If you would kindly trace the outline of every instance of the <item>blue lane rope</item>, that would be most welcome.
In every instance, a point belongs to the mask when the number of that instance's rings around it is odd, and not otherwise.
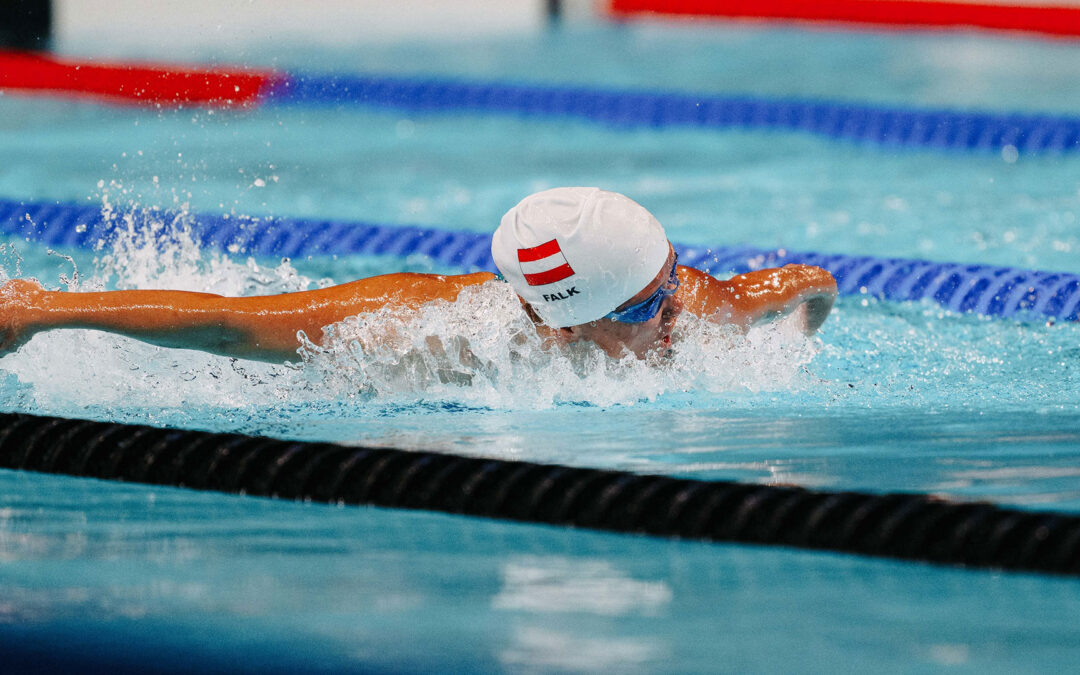
[[[636,91],[599,90],[575,87],[456,81],[451,79],[374,76],[295,74],[278,81],[265,97],[266,103],[380,107],[416,112],[518,115],[525,117],[582,119],[618,128],[700,127],[714,129],[768,129],[800,131],[831,138],[884,146],[963,151],[1000,151],[1011,145],[1021,155],[1074,152],[1080,149],[1080,117],[1034,114],[1008,114],[942,109],[892,107],[843,102]]]
[[[1047,317],[1075,321],[1080,317],[1080,275],[981,265],[761,249],[745,246],[704,247],[675,244],[682,263],[714,274],[739,273],[792,263],[812,264],[825,268],[836,277],[841,295],[862,295],[899,302],[929,299],[954,312],[972,312],[986,316],[1026,318]],[[202,214],[187,217],[193,237],[202,246],[260,256],[302,257],[310,255],[425,256],[440,265],[467,271],[496,269],[490,255],[490,234],[410,226],[383,225],[342,221],[281,218],[254,220]],[[98,207],[0,200],[0,234],[30,239],[51,246],[89,247],[112,236],[120,219],[106,220]],[[164,211],[133,212],[136,218],[162,218]]]

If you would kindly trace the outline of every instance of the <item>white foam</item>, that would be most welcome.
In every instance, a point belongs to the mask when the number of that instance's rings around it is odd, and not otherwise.
[[[16,354],[3,357],[0,368],[13,373],[28,390],[21,393],[32,411],[67,415],[91,406],[109,409],[141,409],[152,417],[154,411],[196,406],[232,409],[277,403],[303,395],[308,383],[288,366],[241,361],[190,350],[164,349],[105,332],[82,330],[61,330],[37,335]],[[307,289],[316,283],[300,274],[286,261],[270,269],[250,259],[240,263],[218,253],[201,251],[186,225],[184,216],[115,214],[106,201],[104,216],[120,219],[120,229],[95,262],[94,272],[79,279],[78,271],[59,279],[72,291],[104,290],[109,284],[118,289],[168,288],[233,295],[269,294]],[[55,286],[54,280],[40,279],[47,286]]]
[[[188,350],[165,349],[101,332],[68,329],[39,335],[17,353],[0,360],[0,368],[18,376],[21,396],[34,411],[70,415],[89,406],[124,411],[123,417],[205,407],[231,411],[295,404],[406,404],[441,402],[505,409],[543,408],[571,402],[607,406],[653,400],[667,392],[787,389],[797,385],[803,367],[821,348],[782,321],[744,334],[684,314],[678,321],[670,354],[641,361],[631,356],[615,360],[587,343],[564,349],[545,347],[507,284],[492,282],[464,290],[456,303],[436,301],[412,313],[386,309],[359,315],[324,329],[319,346],[307,341],[301,349],[302,367],[241,361]],[[70,284],[73,290],[101,290],[112,280],[115,288],[169,288],[233,295],[259,295],[301,290],[331,282],[307,279],[286,261],[272,268],[201,250],[185,226],[183,217],[126,216],[119,234],[97,259],[95,272]]]
[[[353,317],[326,329],[319,348],[309,342],[302,351],[308,375],[320,378],[320,385],[342,397],[373,397],[389,400],[435,399],[496,408],[539,408],[564,403],[583,403],[606,406],[652,400],[667,392],[783,389],[791,387],[803,367],[821,349],[818,341],[804,338],[790,322],[780,322],[751,330],[746,335],[684,313],[677,323],[671,351],[640,360],[629,354],[620,359],[611,358],[589,343],[578,343],[562,349],[544,345],[507,284],[495,281],[463,290],[456,302],[437,301],[409,314],[387,309]]]

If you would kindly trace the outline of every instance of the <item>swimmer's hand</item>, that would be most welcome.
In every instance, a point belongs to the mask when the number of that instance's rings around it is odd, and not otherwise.
[[[36,331],[33,326],[32,315],[42,295],[46,292],[37,281],[25,279],[14,279],[0,286],[0,357],[15,352],[31,338]]]
[[[830,313],[836,298],[835,282],[831,292],[827,289],[819,291],[814,294],[808,294],[801,302],[796,311],[800,314],[802,332],[808,335],[814,334],[824,322]]]

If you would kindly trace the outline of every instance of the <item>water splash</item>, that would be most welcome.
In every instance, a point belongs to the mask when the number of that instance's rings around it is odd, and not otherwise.
[[[729,326],[719,326],[684,313],[675,328],[673,348],[666,354],[654,353],[642,361],[629,354],[616,360],[589,343],[578,343],[562,348],[545,344],[523,312],[513,291],[505,283],[491,282],[464,290],[455,303],[437,301],[408,314],[388,309],[352,317],[326,329],[318,347],[307,340],[302,351],[307,373],[338,397],[388,401],[423,400],[453,401],[490,408],[534,408],[573,403],[607,406],[653,400],[668,392],[757,390],[792,387],[801,371],[820,349],[819,342],[802,337],[792,323],[781,322],[742,334]]]
[[[104,252],[95,260],[94,281],[103,287],[108,284],[117,289],[165,288],[231,295],[261,295],[306,290],[314,286],[322,287],[332,282],[328,279],[316,281],[299,274],[287,258],[273,268],[261,265],[251,258],[239,263],[221,252],[202,249],[192,233],[192,219],[185,209],[175,213],[129,208],[118,214],[110,210],[103,212],[116,226],[109,241],[100,243],[98,248]]]
[[[824,406],[851,410],[916,409],[927,411],[968,410],[991,411],[1076,411],[1080,406],[1080,350],[1076,346],[1080,326],[1075,322],[1024,322],[950,312],[927,300],[916,303],[892,303],[853,298],[841,299],[823,330],[825,347],[814,363],[814,372],[822,381],[802,401],[816,400]]]
[[[326,328],[317,345],[304,337],[301,367],[241,361],[194,351],[160,348],[97,331],[56,331],[38,335],[18,353],[4,358],[0,368],[17,377],[18,385],[3,384],[22,410],[52,414],[84,415],[215,428],[264,428],[285,404],[334,415],[363,416],[374,408],[440,405],[510,409],[544,408],[565,404],[628,405],[677,392],[782,389],[796,386],[805,366],[820,349],[820,342],[803,338],[793,327],[781,323],[741,334],[685,315],[676,327],[674,350],[666,357],[612,359],[586,342],[566,349],[550,348],[540,340],[507,284],[493,282],[464,291],[456,303],[434,302],[413,313],[385,309],[351,318]],[[222,253],[201,250],[183,215],[125,209],[120,215],[106,201],[105,216],[117,220],[113,240],[100,246],[92,274],[60,278],[70,290],[165,288],[232,295],[260,295],[302,290],[334,283],[331,279],[313,280],[299,273],[287,260],[270,267],[251,259],[239,262]]]
[[[61,330],[37,335],[17,353],[0,360],[0,369],[10,374],[0,385],[8,401],[29,412],[181,424],[202,427],[234,428],[254,408],[272,406],[303,395],[309,385],[294,369],[281,365],[245,362],[189,350],[165,349],[99,331]],[[167,216],[156,210],[126,210],[119,216],[106,199],[102,214],[115,225],[113,238],[98,245],[99,252],[90,275],[80,275],[74,260],[62,255],[67,263],[59,273],[43,265],[26,273],[34,274],[48,287],[56,287],[57,280],[70,291],[164,288],[231,295],[269,294],[303,290],[326,283],[301,276],[287,260],[270,268],[250,259],[239,263],[220,253],[201,250],[191,233],[185,213]],[[10,253],[0,259],[0,278],[22,272],[9,264]],[[195,408],[217,411],[212,419],[201,419]]]

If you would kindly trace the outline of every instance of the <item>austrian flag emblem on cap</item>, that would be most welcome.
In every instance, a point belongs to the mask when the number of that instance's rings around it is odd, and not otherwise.
[[[556,239],[551,240],[532,248],[518,249],[517,253],[519,265],[527,284],[531,286],[545,285],[561,281],[575,274],[565,257]]]

